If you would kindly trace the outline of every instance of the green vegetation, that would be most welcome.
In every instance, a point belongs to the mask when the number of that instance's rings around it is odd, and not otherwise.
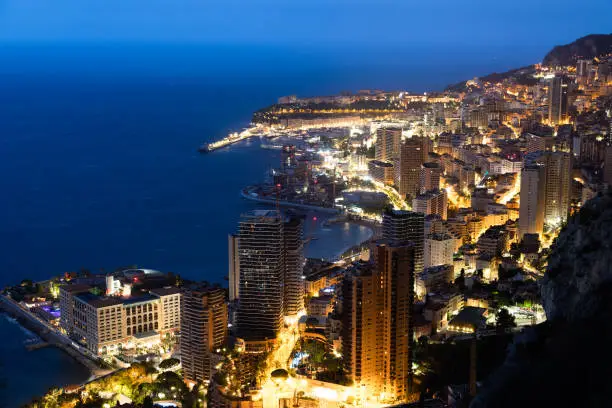
[[[496,315],[496,328],[501,331],[504,331],[505,329],[512,328],[516,327],[515,317],[511,315],[506,308],[500,308]]]
[[[180,364],[180,360],[179,360],[175,358],[168,358],[168,359],[161,361],[159,365],[158,366],[159,369],[164,370],[168,370],[177,368]]]
[[[42,397],[33,401],[28,407],[33,408],[61,408],[100,407],[106,403],[114,407],[118,395],[122,394],[129,398],[139,407],[151,407],[154,401],[164,399],[180,401],[183,407],[196,408],[201,407],[204,396],[201,385],[194,386],[190,391],[179,374],[169,371],[158,374],[156,369],[148,363],[137,363],[125,369],[117,371],[109,375],[90,382],[75,392],[68,392],[63,389],[52,389]],[[100,396],[109,394],[113,396],[105,399]]]

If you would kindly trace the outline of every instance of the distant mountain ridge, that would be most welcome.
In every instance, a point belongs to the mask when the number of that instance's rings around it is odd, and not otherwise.
[[[577,60],[582,58],[586,59],[590,59],[607,54],[612,53],[612,34],[593,34],[580,38],[569,44],[556,46],[543,58],[543,65],[549,66],[574,65]]]
[[[571,43],[557,46],[547,53],[542,62],[544,66],[559,66],[574,65],[579,58],[591,59],[603,55],[612,53],[612,34],[592,34],[580,38]],[[514,77],[520,83],[530,84],[529,74],[535,72],[535,67],[532,65],[526,67],[515,69],[501,73],[495,73],[480,77],[478,78],[485,82],[499,82],[510,77]],[[448,91],[461,92],[467,89],[466,82],[464,81],[456,84],[450,85],[445,89]]]

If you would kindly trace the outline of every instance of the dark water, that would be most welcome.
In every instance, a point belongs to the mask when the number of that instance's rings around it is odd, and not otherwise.
[[[24,278],[40,279],[85,267],[94,271],[133,264],[178,273],[189,278],[222,281],[227,272],[227,234],[234,231],[240,214],[255,206],[239,197],[240,188],[262,180],[265,170],[279,162],[278,152],[260,149],[255,140],[202,156],[195,151],[201,142],[218,138],[248,124],[252,112],[286,94],[313,95],[368,88],[405,89],[419,91],[442,88],[448,83],[537,61],[535,55],[500,54],[493,50],[462,52],[454,50],[445,56],[440,50],[355,50],[351,53],[326,50],[252,48],[152,47],[104,47],[76,46],[54,47],[31,46],[27,47],[5,47],[0,50],[0,285],[15,283]],[[75,380],[53,374],[60,368],[63,375],[79,374],[69,358],[52,349],[27,354],[1,348],[2,372],[10,372],[9,390],[10,405],[23,401],[25,396],[39,394],[54,384]],[[370,232],[366,228],[344,225],[325,230],[310,217],[306,226],[309,233],[319,237],[307,248],[307,255],[317,257],[330,256],[366,238]],[[15,345],[22,341],[18,329],[0,321],[2,335]]]
[[[26,339],[33,338],[33,334],[22,328],[16,323],[9,321],[6,316],[0,313],[0,333],[2,333],[2,340],[0,344],[0,407],[5,408],[17,407],[30,401],[33,396],[41,395],[53,387],[59,387],[69,384],[78,384],[87,380],[90,375],[88,370],[62,351],[52,347],[31,351],[26,350],[23,343]]]

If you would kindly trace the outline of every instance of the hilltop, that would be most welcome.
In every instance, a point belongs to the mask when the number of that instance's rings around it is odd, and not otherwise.
[[[607,54],[612,53],[612,34],[593,34],[578,39],[571,43],[554,47],[543,59],[543,65],[550,66],[562,66],[575,64],[576,60],[583,58],[590,59]]]
[[[545,55],[542,64],[546,66],[569,65],[574,65],[577,59],[583,58],[590,59],[603,55],[612,53],[612,34],[592,34],[587,36],[580,38],[569,44],[556,46]],[[535,80],[531,76],[535,71],[535,65],[528,66],[507,71],[502,73],[494,73],[477,78],[482,82],[500,82],[506,79],[513,78],[517,83],[521,84],[530,85]],[[456,84],[450,85],[446,88],[446,91],[457,92],[462,92],[467,90],[466,80]]]

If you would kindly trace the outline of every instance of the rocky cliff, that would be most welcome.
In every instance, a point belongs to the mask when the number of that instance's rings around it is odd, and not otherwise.
[[[546,274],[541,283],[541,294],[548,321],[517,336],[502,367],[486,381],[483,390],[471,404],[471,408],[496,407],[600,407],[612,405],[607,389],[612,379],[612,277],[612,195],[604,195],[588,202],[577,215],[571,218],[553,246]]]

